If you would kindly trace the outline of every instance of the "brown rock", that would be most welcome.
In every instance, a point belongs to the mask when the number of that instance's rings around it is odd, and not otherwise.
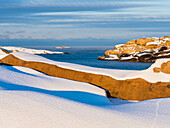
[[[126,100],[135,100],[139,101],[151,99],[155,98],[170,97],[170,82],[163,82],[151,83],[145,80],[140,78],[124,80],[117,80],[109,76],[96,74],[79,71],[64,68],[54,65],[46,63],[41,62],[25,61],[18,58],[10,54],[9,55],[2,59],[1,58],[1,62],[6,64],[31,68],[49,75],[57,77],[64,78],[77,81],[89,83],[103,88],[108,90],[110,92],[109,96]],[[169,68],[169,63],[168,63],[161,68],[165,69]]]
[[[153,70],[155,73],[160,73],[161,69],[162,68],[154,67]]]
[[[113,55],[118,55],[119,54],[119,50],[110,50],[106,51],[104,55],[106,56]]]
[[[153,71],[157,73],[162,72],[168,74],[170,74],[170,61],[166,62],[165,62],[161,64],[161,68],[157,67],[153,68]],[[169,77],[169,79],[170,79],[170,78]]]
[[[147,49],[152,49],[161,48],[162,46],[162,45],[150,44],[151,45],[147,45],[146,48]]]
[[[162,40],[166,38],[169,38],[170,40],[170,36],[164,36],[160,38]]]
[[[0,50],[1,50],[5,53],[8,54],[12,52],[6,50],[2,48]]]
[[[126,45],[116,45],[115,47],[114,45],[114,50],[119,50],[119,49],[124,47]]]
[[[138,40],[132,40],[126,43],[128,45],[136,44],[136,41]]]
[[[166,41],[165,44],[167,47],[170,47],[170,41]]]
[[[170,50],[170,41],[167,41],[163,39],[168,38],[170,39],[170,36],[165,36],[161,38],[152,37],[148,38],[141,38],[136,40],[132,40],[128,42],[124,45],[118,45],[114,46],[114,50],[109,50],[105,52],[105,56],[113,55],[117,55],[118,57],[122,55],[123,54],[132,54],[134,56],[139,53],[150,53],[152,54],[151,58],[146,56],[146,57],[144,56],[139,58],[135,58],[133,61],[134,62],[155,62],[157,59],[162,58],[170,58],[170,55],[168,50]],[[133,60],[126,60],[128,61],[132,61]],[[167,48],[166,50],[164,49],[165,47]],[[110,60],[109,58],[108,60]],[[116,51],[117,50],[119,51]],[[120,62],[120,59],[119,60]]]
[[[170,61],[166,62],[167,63],[164,62],[161,66],[161,72],[168,74],[170,74]],[[169,77],[169,79],[170,79],[170,78]]]
[[[136,44],[132,44],[128,45],[127,44],[123,47],[125,48],[132,49],[137,46]]]
[[[134,48],[135,50],[135,52],[140,52],[144,51],[144,47],[143,49],[142,47],[138,45]]]
[[[123,50],[124,51],[121,53],[126,54],[134,53],[136,51],[134,50]]]
[[[141,39],[137,39],[137,45],[143,46],[147,46],[145,45],[149,42],[152,42],[156,40],[153,38],[139,38]]]

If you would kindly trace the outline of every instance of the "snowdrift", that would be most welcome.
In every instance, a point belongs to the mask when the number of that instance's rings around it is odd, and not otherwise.
[[[99,85],[111,83],[111,85],[114,79],[116,81],[116,85],[120,86],[129,87],[119,81],[128,81],[135,89],[135,82],[143,93],[147,92],[148,86],[143,83],[139,84],[137,80],[132,84],[133,80],[139,77],[144,82],[147,82],[150,86],[151,94],[154,89],[153,85],[164,94],[165,93],[162,86],[164,85],[168,92],[167,84],[170,80],[169,73],[165,72],[165,69],[169,68],[169,59],[163,59],[159,60],[148,69],[143,71],[106,70],[106,69],[94,68],[73,64],[52,61],[39,56],[25,53],[17,53],[5,54],[4,52],[0,52],[1,63],[7,63],[13,65],[21,65],[19,66],[0,66],[0,114],[1,112],[0,123],[1,128],[55,128],[105,128],[103,127],[112,128],[114,127],[119,128],[149,128],[147,127],[156,128],[167,128],[170,124],[169,120],[170,110],[170,98],[161,98],[138,102],[126,101],[114,98],[111,98],[112,104],[105,95],[105,91],[102,89],[87,83],[68,80],[74,76],[77,79],[81,78],[88,82],[93,82],[99,78]],[[48,69],[52,73],[56,74],[58,71],[63,76],[68,76],[68,79],[59,78],[47,75],[38,71],[44,71],[48,67],[55,67],[54,72]],[[159,72],[154,72],[155,67],[159,68]],[[145,90],[139,87],[147,86]],[[117,86],[113,86],[113,91]],[[124,88],[125,92],[129,89]],[[130,93],[134,92],[132,89]],[[94,80],[91,78],[94,77]],[[130,78],[129,80],[125,79]]]
[[[170,110],[170,98],[157,99],[139,102],[130,102],[117,99],[112,99],[112,104],[105,96],[105,92],[101,89],[92,85],[86,83],[78,82],[50,76],[44,74],[29,68],[14,66],[0,66],[0,114],[1,112],[0,120],[0,124],[1,128],[9,128],[7,127],[16,128],[54,128],[58,127],[61,128],[95,128],[105,128],[103,127],[112,128],[114,127],[119,128],[123,128],[127,127],[134,128],[149,128],[147,127],[156,128],[167,128],[170,124],[169,120]]]

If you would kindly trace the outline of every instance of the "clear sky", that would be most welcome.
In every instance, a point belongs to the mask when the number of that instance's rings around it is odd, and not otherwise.
[[[155,36],[160,37],[164,35],[170,35],[170,0],[0,0],[0,45],[31,45],[48,45],[60,45],[81,46],[85,45],[102,46],[110,46],[119,43],[124,43],[129,40],[142,37]]]

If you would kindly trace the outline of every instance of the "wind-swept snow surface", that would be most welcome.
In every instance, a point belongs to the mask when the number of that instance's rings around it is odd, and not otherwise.
[[[71,128],[114,128],[112,127],[121,128],[167,128],[170,124],[169,120],[170,114],[170,99],[168,98],[152,100],[140,102],[129,102],[116,99],[112,99],[112,104],[105,96],[105,92],[101,89],[96,87],[89,84],[48,76],[31,69],[27,68],[20,67],[14,66],[0,66],[0,127],[3,128]]]

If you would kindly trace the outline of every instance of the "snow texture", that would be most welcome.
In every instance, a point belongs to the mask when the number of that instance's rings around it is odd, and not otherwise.
[[[167,128],[170,124],[169,120],[170,110],[170,99],[168,98],[151,100],[140,102],[132,102],[115,99],[112,99],[112,104],[105,96],[104,91],[96,87],[89,84],[58,78],[45,75],[32,69],[21,67],[13,66],[0,66],[0,114],[1,112],[0,120],[0,124],[1,128],[69,128],[114,128],[112,127],[121,128]]]

